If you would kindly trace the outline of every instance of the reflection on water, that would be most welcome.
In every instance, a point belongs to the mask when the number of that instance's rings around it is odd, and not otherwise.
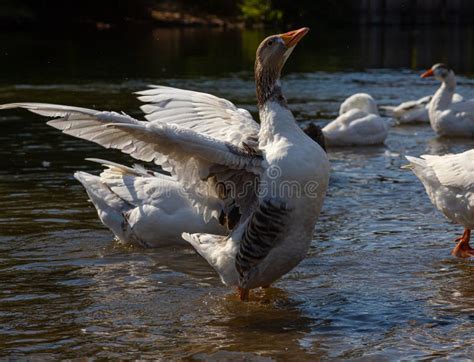
[[[426,68],[437,62],[444,62],[450,65],[455,71],[465,73],[472,73],[474,69],[472,41],[473,31],[472,27],[433,27],[425,26],[415,30],[411,29],[405,29],[396,26],[381,28],[360,28],[360,46],[363,59],[363,66],[371,68]]]
[[[162,79],[178,77],[224,76],[230,73],[247,72],[253,68],[255,50],[262,38],[269,34],[283,30],[231,30],[191,28],[173,29],[146,31],[135,31],[121,32],[115,31],[70,33],[66,32],[10,33],[0,33],[0,82],[5,83],[38,83],[43,84],[62,83],[66,80],[82,83],[89,80],[132,79]],[[313,29],[304,41],[304,50],[295,51],[285,70],[312,72],[316,70],[334,71],[344,69],[388,68],[425,68],[437,62],[447,62],[459,73],[472,73],[474,69],[474,57],[472,44],[473,30],[470,26],[448,27],[421,27],[414,30],[396,26],[382,27],[363,27],[351,29],[320,29],[317,24],[306,24]]]
[[[301,265],[272,288],[257,292],[253,302],[240,304],[204,261],[190,249],[167,248],[154,250],[118,246],[100,223],[82,188],[71,176],[76,169],[98,173],[101,166],[84,161],[84,157],[96,157],[131,164],[129,157],[62,134],[44,124],[44,119],[27,113],[13,111],[0,114],[0,318],[0,355],[76,358],[81,356],[135,358],[254,359],[261,357],[298,360],[376,358],[466,358],[473,355],[474,269],[470,261],[454,259],[448,254],[461,228],[448,222],[434,209],[414,174],[400,169],[404,154],[459,152],[474,147],[473,140],[449,140],[435,137],[428,125],[393,127],[384,147],[331,150],[332,174],[329,192],[309,255]],[[111,33],[76,35],[0,35],[8,56],[0,56],[1,68],[0,103],[22,100],[36,100],[122,110],[138,116],[138,103],[131,94],[152,81],[214,93],[256,112],[251,71],[254,49],[264,33],[190,29],[167,29],[148,34],[124,34],[122,39]],[[432,93],[439,86],[433,81],[419,80],[417,71],[393,69],[362,69],[421,66],[458,52],[469,33],[459,31],[452,44],[440,46],[421,42],[428,34],[378,28],[356,32],[336,32],[324,37],[316,31],[292,56],[282,85],[298,121],[324,124],[335,117],[341,100],[358,91],[369,92],[379,103],[390,104]],[[474,97],[474,79],[460,75],[458,91],[467,98]],[[470,72],[471,56],[467,51],[459,67],[459,74]],[[399,51],[391,50],[392,41],[400,45]],[[443,28],[434,32],[446,36]]]

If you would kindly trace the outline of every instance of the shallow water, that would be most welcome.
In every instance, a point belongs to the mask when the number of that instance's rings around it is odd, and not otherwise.
[[[166,248],[154,250],[119,246],[100,222],[82,187],[71,176],[76,169],[96,173],[101,169],[83,158],[98,157],[129,164],[134,162],[126,156],[62,134],[46,125],[43,118],[19,111],[0,113],[0,356],[163,358],[216,358],[257,359],[261,357],[296,360],[336,359],[465,358],[474,355],[474,267],[472,262],[451,257],[452,240],[463,231],[435,210],[413,173],[400,169],[406,154],[459,152],[474,147],[474,140],[449,140],[437,138],[428,125],[393,127],[384,147],[330,149],[332,172],[330,188],[308,257],[293,271],[268,290],[255,292],[252,303],[239,303],[232,291],[224,287],[206,262],[189,249]],[[150,82],[216,93],[255,113],[251,66],[254,47],[263,34],[259,32],[176,31],[171,29],[150,34],[126,34],[121,45],[120,34],[94,34],[95,44],[88,46],[90,35],[18,34],[3,38],[2,76],[0,103],[27,100],[70,104],[125,111],[138,116],[138,103],[130,93],[144,88]],[[392,104],[433,93],[438,83],[418,78],[419,71],[410,70],[416,46],[405,44],[405,37],[394,41],[402,54],[390,64],[369,62],[365,49],[379,33],[370,32],[362,41],[352,32],[303,42],[288,62],[288,73],[282,81],[290,106],[299,121],[324,124],[335,117],[341,100],[359,90],[372,94],[380,104]],[[474,79],[465,75],[471,70],[459,64],[458,91],[466,97],[474,97]],[[428,66],[441,56],[425,59]],[[171,39],[161,48],[160,39]],[[221,48],[231,49],[221,54]]]

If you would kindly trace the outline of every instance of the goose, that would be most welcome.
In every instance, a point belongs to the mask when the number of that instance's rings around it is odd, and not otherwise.
[[[192,229],[187,220],[180,218],[182,236],[216,270],[224,284],[238,288],[240,300],[249,300],[249,289],[267,286],[291,270],[303,260],[309,248],[324,199],[329,179],[330,165],[325,151],[301,130],[289,109],[280,84],[280,77],[283,66],[299,41],[308,33],[308,27],[297,30],[268,37],[258,46],[255,64],[256,91],[260,122],[260,126],[254,121],[249,112],[238,108],[227,100],[204,93],[161,86],[153,86],[149,89],[138,92],[146,120],[138,120],[125,114],[77,107],[36,103],[16,103],[0,106],[0,109],[23,108],[37,114],[55,118],[47,123],[67,134],[95,142],[107,148],[118,149],[138,160],[160,165],[182,189],[185,197],[207,223],[215,219],[230,230],[224,235]],[[132,189],[122,175],[146,177],[143,170],[135,168],[128,169],[106,163],[118,179],[119,187],[132,194],[124,198],[127,202],[138,196],[138,205],[145,194],[159,192],[150,184],[150,191],[136,183]],[[90,184],[84,174],[76,174],[86,186]],[[123,195],[111,187],[117,197]],[[107,183],[101,176],[100,184]],[[99,201],[106,201],[98,194]]]
[[[459,154],[449,154],[441,156],[435,155],[423,155],[419,158],[410,156],[405,156],[410,163],[404,167],[411,169],[416,176],[420,179],[432,203],[451,221],[464,226],[464,232],[462,236],[456,239],[458,243],[452,251],[452,255],[462,258],[466,258],[474,256],[474,249],[469,244],[471,231],[474,227],[474,150],[470,150]]]
[[[96,209],[100,220],[111,230],[120,243],[136,245],[143,247],[160,247],[170,245],[188,245],[181,236],[184,228],[194,232],[211,233],[222,235],[228,234],[228,229],[213,217],[207,222],[193,205],[191,200],[176,179],[166,174],[148,170],[139,165],[129,167],[106,160],[88,158],[87,160],[99,163],[107,168],[98,176],[81,171],[75,172],[74,176],[83,186]]]
[[[86,160],[102,164],[106,169],[98,176],[92,175],[86,172],[80,171],[74,173],[74,177],[82,184],[96,209],[100,220],[112,231],[117,241],[124,244],[138,245],[142,247],[160,247],[170,245],[189,245],[182,237],[183,227],[182,220],[186,220],[186,228],[196,233],[205,233],[221,235],[227,235],[229,225],[224,225],[213,217],[206,223],[202,216],[192,204],[191,199],[185,195],[185,191],[177,180],[166,174],[145,169],[144,167],[136,164],[131,168],[117,163],[101,159],[87,158]],[[304,132],[325,150],[324,136],[319,126],[311,124]]]
[[[441,86],[434,95],[430,103],[428,112],[431,126],[436,133],[441,136],[464,137],[474,137],[474,100],[470,100],[461,102],[453,103],[452,100],[456,85],[456,78],[453,70],[448,68],[445,64],[438,63],[434,65],[420,76],[423,78],[434,77],[441,82]]]
[[[430,122],[428,108],[433,95],[428,96],[415,100],[407,101],[402,103],[397,106],[381,106],[380,108],[386,112],[388,116],[397,119],[398,122],[402,124],[411,123],[428,123]],[[454,92],[453,99],[453,103],[462,102],[465,99],[459,94]]]
[[[224,235],[228,233],[228,225],[224,226],[213,217],[206,223],[202,216],[192,204],[191,199],[185,195],[185,191],[177,180],[166,174],[152,171],[135,164],[132,168],[106,160],[89,158],[85,159],[100,164],[107,168],[98,176],[92,175],[86,172],[80,171],[74,173],[74,177],[82,184],[95,208],[102,223],[110,229],[118,242],[152,248],[170,245],[189,245],[181,236],[183,229],[182,220],[186,220],[186,227],[194,232]],[[320,145],[325,150],[324,136],[319,126],[311,124],[304,132]]]
[[[322,129],[327,146],[348,146],[369,145],[382,144],[386,139],[388,132],[388,124],[379,115],[375,101],[369,94],[363,93],[358,93],[349,97],[341,104],[338,118],[328,124]]]

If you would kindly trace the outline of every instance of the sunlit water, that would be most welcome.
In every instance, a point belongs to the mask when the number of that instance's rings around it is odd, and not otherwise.
[[[100,167],[83,159],[95,156],[129,164],[134,161],[118,152],[105,150],[94,144],[69,137],[45,125],[44,119],[21,111],[0,113],[0,356],[163,358],[284,358],[293,360],[379,358],[465,358],[474,355],[474,269],[473,262],[450,257],[453,240],[463,229],[447,221],[430,203],[422,186],[411,172],[400,169],[406,154],[459,152],[474,147],[474,141],[438,139],[428,125],[393,127],[384,147],[331,149],[332,177],[323,212],[317,225],[308,258],[268,290],[255,292],[250,303],[238,303],[233,291],[224,287],[206,262],[189,249],[145,249],[120,246],[100,222],[82,187],[71,176],[76,169],[99,173]],[[139,46],[124,56],[115,35],[101,35],[91,49],[73,37],[69,52],[64,47],[67,39],[46,39],[25,34],[3,45],[15,62],[8,62],[4,55],[0,103],[25,100],[62,103],[125,111],[139,117],[138,103],[131,94],[154,82],[213,93],[255,112],[254,89],[245,39],[258,39],[264,34],[252,32],[241,35],[201,31],[186,38],[201,42],[209,54],[201,59],[190,49],[174,52],[176,67],[168,72],[172,60],[149,59],[161,49],[152,36],[140,54]],[[324,58],[310,60],[316,55],[301,44],[288,64],[290,72],[283,79],[284,91],[299,122],[315,121],[323,125],[335,117],[341,100],[361,90],[372,94],[380,104],[393,104],[432,93],[439,84],[418,78],[419,72],[403,69],[356,69],[365,63],[361,45],[345,60],[345,43],[336,36],[336,51],[315,51]],[[474,79],[459,75],[458,91],[466,97],[474,97]],[[28,49],[39,52],[36,58],[21,57]],[[222,46],[229,50],[223,57],[229,61],[228,67],[219,57]],[[317,38],[310,42],[310,49],[317,47]],[[255,40],[249,40],[248,48],[254,50]],[[239,37],[237,49],[231,43]],[[195,67],[203,69],[201,77]]]

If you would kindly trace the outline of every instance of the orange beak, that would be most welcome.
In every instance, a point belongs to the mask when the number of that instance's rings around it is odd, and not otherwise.
[[[291,48],[293,47],[308,33],[309,29],[308,27],[305,27],[300,29],[292,31],[282,34],[279,35],[284,42],[284,43],[287,48]]]
[[[433,71],[434,70],[430,69],[429,70],[423,73],[423,75],[422,73],[420,77],[423,78],[429,77],[434,75]]]

